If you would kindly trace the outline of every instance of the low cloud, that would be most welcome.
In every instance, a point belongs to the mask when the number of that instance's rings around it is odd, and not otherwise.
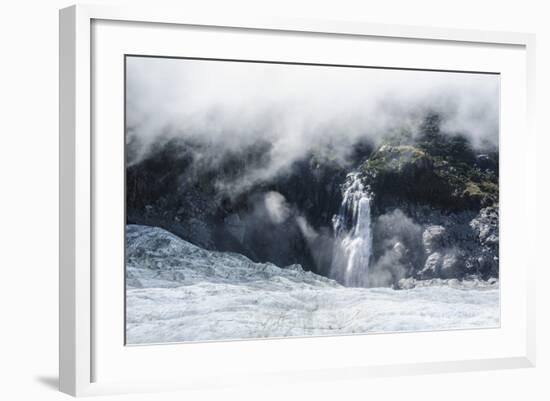
[[[475,146],[497,145],[498,139],[499,77],[492,75],[340,67],[310,66],[136,57],[127,59],[127,141],[132,147],[129,163],[136,163],[171,139],[180,139],[187,143],[197,144],[202,153],[195,158],[205,165],[214,167],[225,157],[265,144],[262,163],[252,163],[235,182],[219,184],[238,192],[287,172],[293,163],[309,153],[324,154],[332,161],[345,166],[356,143],[365,141],[377,144],[384,136],[407,130],[414,138],[428,110],[442,115],[442,127],[449,135],[462,134]]]

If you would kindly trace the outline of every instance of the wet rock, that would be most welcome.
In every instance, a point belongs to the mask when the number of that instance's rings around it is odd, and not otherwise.
[[[440,269],[440,276],[443,278],[453,278],[457,275],[459,267],[459,259],[456,253],[446,253],[443,257]]]
[[[459,253],[454,250],[435,252],[429,255],[426,260],[423,269],[419,272],[419,277],[424,279],[429,278],[438,278],[447,279],[459,277],[461,272],[461,259]]]
[[[498,207],[488,207],[481,209],[477,217],[471,220],[470,225],[483,245],[491,245],[498,244],[499,239],[498,226],[499,218]]]
[[[481,209],[478,216],[471,220],[469,224],[478,241],[479,249],[477,257],[474,263],[477,270],[483,276],[487,278],[493,276],[498,276],[499,270],[499,215],[498,206]]]
[[[422,242],[426,253],[430,254],[437,250],[441,248],[444,244],[445,235],[446,231],[444,227],[440,225],[433,225],[426,227],[422,235]]]
[[[423,278],[435,277],[438,273],[442,264],[443,256],[438,252],[434,252],[428,256],[425,262],[424,267],[420,273],[420,277]]]

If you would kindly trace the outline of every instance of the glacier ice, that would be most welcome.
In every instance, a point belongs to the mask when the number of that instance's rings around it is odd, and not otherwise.
[[[417,286],[409,289],[395,290],[388,288],[353,288],[345,287],[330,279],[304,270],[298,265],[281,268],[269,263],[256,263],[244,256],[236,253],[208,251],[185,241],[160,228],[134,225],[127,225],[126,311],[126,334],[128,344],[241,339],[252,338],[321,335],[334,335],[360,333],[495,327],[499,325],[499,284],[466,287],[454,285]]]

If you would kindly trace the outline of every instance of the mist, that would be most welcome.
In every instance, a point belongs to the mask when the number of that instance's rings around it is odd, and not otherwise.
[[[203,165],[215,166],[228,154],[238,152],[260,143],[268,144],[268,153],[265,162],[246,171],[237,182],[222,184],[235,186],[234,191],[242,191],[260,182],[265,182],[288,170],[295,161],[312,152],[319,154],[329,152],[331,160],[346,166],[354,144],[364,140],[376,144],[385,136],[405,131],[414,138],[428,110],[442,115],[442,131],[450,135],[464,135],[474,147],[498,146],[499,96],[499,77],[495,75],[340,67],[314,66],[137,57],[127,57],[126,91],[127,143],[132,145],[128,164],[135,164],[169,141],[177,138],[201,146],[200,160]]]
[[[408,275],[417,263],[418,265],[422,258],[422,246],[421,241],[422,227],[417,224],[400,209],[395,209],[392,211],[381,215],[375,220],[373,229],[375,238],[377,238],[375,252],[378,256],[373,264],[370,268],[369,277],[372,286],[389,286],[396,283],[402,278]]]

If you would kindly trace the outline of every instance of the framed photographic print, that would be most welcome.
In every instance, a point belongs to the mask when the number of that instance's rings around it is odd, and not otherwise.
[[[73,395],[176,389],[192,389],[259,382],[280,383],[301,380],[532,366],[534,362],[534,288],[532,270],[538,258],[524,234],[533,223],[534,157],[531,127],[534,39],[531,35],[331,22],[279,20],[228,21],[136,9],[124,10],[92,6],[76,6],[60,11],[60,203],[60,388]]]

